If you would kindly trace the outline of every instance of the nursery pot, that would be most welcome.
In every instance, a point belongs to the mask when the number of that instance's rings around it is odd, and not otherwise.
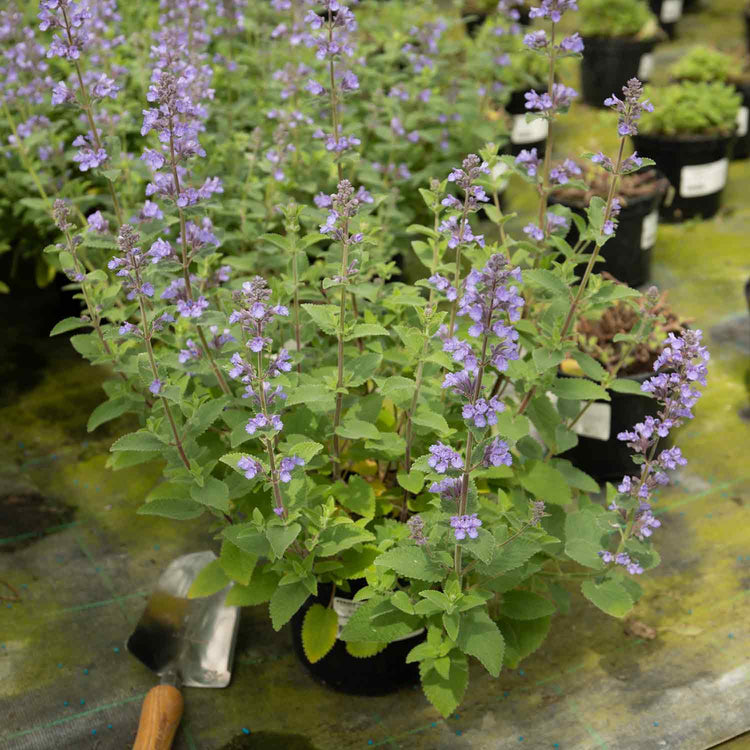
[[[659,406],[656,400],[641,396],[610,391],[611,401],[595,401],[572,429],[579,435],[579,444],[559,455],[571,462],[575,466],[600,482],[619,481],[624,475],[639,474],[639,467],[633,463],[631,456],[633,451],[627,446],[626,442],[618,440],[617,435],[624,431],[630,431],[636,423],[641,422],[648,416],[656,416]],[[654,374],[651,372],[636,375],[624,376],[641,384]],[[661,449],[666,444],[663,438],[659,444]]]
[[[743,13],[745,25],[746,41],[747,49],[750,54],[750,9],[745,9]]]
[[[512,92],[510,100],[505,109],[511,117],[510,148],[512,155],[517,156],[522,150],[536,148],[539,157],[543,157],[545,152],[548,129],[548,121],[543,119],[535,119],[526,123],[526,114],[532,111],[525,108],[525,93],[531,89]]]
[[[652,251],[656,241],[659,205],[662,198],[662,191],[656,190],[652,194],[628,198],[619,215],[616,233],[601,247],[599,255],[605,262],[595,264],[594,271],[598,273],[606,272],[632,287],[640,286],[649,281]],[[567,206],[580,215],[585,217],[585,207],[554,198],[552,201]],[[578,240],[579,234],[575,224],[571,223],[571,228],[565,240],[573,247]],[[578,266],[577,273],[582,276],[584,266]]]
[[[319,584],[317,596],[309,598],[291,620],[292,639],[295,652],[306,669],[315,679],[336,690],[353,695],[384,695],[395,691],[404,686],[419,683],[418,663],[406,663],[407,654],[426,637],[423,630],[403,639],[390,643],[385,649],[374,656],[366,658],[357,658],[350,655],[343,641],[337,639],[332,649],[319,661],[312,663],[306,657],[302,643],[302,628],[305,615],[311,606],[318,603],[328,607],[331,597],[332,584]],[[339,617],[339,628],[344,625],[358,605],[351,600],[355,592],[366,584],[362,581],[352,581],[352,593],[336,590],[333,605]]]
[[[653,66],[653,57],[652,52],[657,43],[656,39],[642,41],[627,38],[605,37],[583,37],[584,47],[581,68],[583,99],[587,104],[598,107],[604,107],[603,101],[614,93],[619,96],[623,86],[631,79],[636,77],[644,83],[649,80]]]
[[[727,178],[730,148],[736,136],[707,135],[703,136],[675,136],[639,134],[633,137],[634,147],[640,156],[652,159],[669,180],[675,192],[671,204],[662,204],[660,216],[667,221],[681,221],[699,216],[706,219],[715,215],[720,207],[721,197]]]
[[[731,158],[734,160],[750,158],[750,82],[743,82],[735,86],[737,90],[742,96],[742,103],[737,118],[737,130],[736,135],[737,139],[735,143]]]
[[[659,20],[661,26],[670,39],[674,39],[676,35],[676,27],[678,20],[682,17],[683,4],[683,0],[649,0],[650,7]]]

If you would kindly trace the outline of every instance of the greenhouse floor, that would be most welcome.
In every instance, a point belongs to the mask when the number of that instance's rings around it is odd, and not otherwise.
[[[704,332],[712,354],[708,385],[695,419],[681,430],[678,441],[690,464],[659,498],[661,566],[643,577],[645,596],[626,621],[609,618],[578,596],[569,616],[557,616],[549,641],[517,670],[505,670],[496,681],[473,667],[471,696],[458,713],[443,721],[416,687],[382,698],[342,696],[312,681],[294,655],[288,630],[273,633],[264,607],[243,609],[231,685],[223,690],[185,689],[185,715],[174,746],[178,750],[237,748],[320,750],[376,747],[417,749],[700,750],[721,745],[728,750],[750,749],[750,578],[750,320],[742,287],[750,275],[750,162],[732,163],[722,214],[710,221],[659,227],[652,281],[670,292],[670,303]],[[65,340],[26,345],[48,363],[33,378],[28,358],[16,363],[15,379],[28,385],[0,403],[0,749],[129,748],[134,738],[142,698],[156,678],[123,648],[158,574],[174,557],[213,545],[204,520],[178,523],[134,513],[160,475],[158,464],[113,473],[105,468],[108,448],[122,422],[85,432],[88,415],[101,397],[99,382],[104,376],[80,361]],[[708,29],[717,37],[726,19],[717,9],[731,7],[738,25],[740,3],[715,2],[713,11],[685,17],[678,41],[658,47],[658,62],[673,59]],[[586,119],[584,138],[563,130],[563,140],[576,151],[611,144],[612,117],[579,106],[567,127]],[[511,185],[508,205],[523,214],[525,201],[513,197]]]

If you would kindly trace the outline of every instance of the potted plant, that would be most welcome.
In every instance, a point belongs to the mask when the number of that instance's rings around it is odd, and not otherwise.
[[[670,68],[671,75],[677,81],[713,82],[717,81],[733,86],[742,97],[742,102],[737,114],[736,141],[733,148],[731,158],[742,159],[750,157],[750,130],[748,126],[750,118],[750,72],[744,70],[741,62],[729,55],[705,46],[698,46],[693,48]]]
[[[644,0],[583,0],[580,4],[581,16],[581,32],[584,44],[581,68],[582,89],[584,101],[592,106],[603,107],[604,100],[614,91],[618,91],[629,80],[635,77],[645,83],[650,79],[653,66],[653,50],[662,35],[658,21]]]
[[[644,115],[640,132],[633,137],[633,143],[639,155],[653,159],[669,180],[675,191],[673,201],[662,205],[661,215],[665,220],[680,221],[697,216],[709,218],[716,214],[720,206],[722,193],[727,178],[730,148],[735,137],[737,118],[742,98],[733,88],[720,82],[700,83],[686,81],[665,86],[648,88],[647,94],[655,109]]]
[[[674,39],[677,31],[677,23],[682,16],[683,6],[683,0],[649,0],[650,5],[653,12],[658,18],[661,26],[670,39]]]
[[[656,241],[658,221],[658,209],[669,184],[665,177],[654,168],[646,168],[641,171],[624,176],[619,180],[616,198],[620,208],[617,218],[617,231],[609,242],[603,246],[600,255],[603,261],[598,267],[599,273],[606,273],[632,287],[640,286],[648,281],[650,270],[652,249]],[[569,182],[555,188],[550,197],[550,203],[567,206],[583,217],[592,197],[596,196],[605,199],[609,191],[611,179],[607,173],[592,168],[591,162],[576,162],[581,175],[576,183]],[[576,223],[571,223],[570,231],[565,240],[574,248],[580,239]]]
[[[579,437],[578,444],[561,455],[580,469],[601,482],[618,481],[632,471],[633,464],[630,450],[617,436],[627,429],[632,420],[645,423],[658,417],[658,405],[652,400],[643,398],[642,384],[647,381],[671,334],[679,336],[684,330],[684,324],[666,303],[666,293],[659,294],[653,289],[639,300],[621,301],[592,317],[580,319],[576,327],[580,351],[587,353],[614,377],[620,380],[616,390],[611,391],[609,401],[600,400],[590,404],[573,428]],[[561,366],[562,372],[572,377],[581,377],[585,374],[574,359],[566,359]]]

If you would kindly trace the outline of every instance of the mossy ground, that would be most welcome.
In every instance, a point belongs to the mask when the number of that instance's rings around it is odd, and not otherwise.
[[[186,690],[186,716],[175,746],[176,750],[247,747],[322,748],[535,748],[651,750],[663,746],[697,750],[748,730],[747,702],[750,691],[750,468],[748,453],[750,424],[740,416],[749,409],[750,327],[742,286],[750,275],[750,161],[732,163],[722,212],[711,221],[660,227],[654,256],[653,281],[669,291],[672,305],[706,332],[712,355],[708,386],[696,419],[682,430],[678,441],[691,464],[659,502],[663,526],[657,534],[663,565],[642,580],[646,593],[632,617],[656,630],[656,639],[633,637],[621,621],[607,617],[578,597],[569,616],[556,618],[549,642],[517,670],[503,672],[497,681],[472,667],[472,693],[458,714],[442,721],[416,688],[381,698],[343,697],[316,684],[295,660],[287,633],[273,633],[263,607],[243,610],[232,685],[226,690]],[[0,409],[0,471],[4,491],[29,489],[75,510],[71,523],[10,552],[12,543],[0,537],[0,577],[20,593],[21,602],[0,601],[0,743],[9,748],[130,746],[142,697],[155,678],[126,653],[123,645],[143,607],[148,589],[165,565],[179,554],[213,545],[202,520],[180,524],[134,514],[161,471],[157,464],[112,473],[104,467],[108,446],[125,422],[86,433],[86,418],[102,396],[99,383],[104,374],[83,364],[62,342],[44,350],[50,366],[33,379],[15,378],[14,394]],[[741,0],[718,0],[681,21],[679,40],[658,47],[657,78],[665,78],[664,66],[692,44],[710,38],[726,48],[742,44]],[[559,156],[615,147],[612,115],[578,105],[560,127]],[[530,212],[534,198],[523,186],[513,184],[507,194],[510,210]],[[729,742],[729,750],[750,747],[746,738]]]

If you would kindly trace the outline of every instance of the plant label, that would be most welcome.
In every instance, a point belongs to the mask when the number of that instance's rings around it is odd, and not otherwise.
[[[523,115],[514,115],[510,139],[513,144],[521,145],[541,141],[547,137],[548,133],[548,121],[540,118],[527,122],[525,118],[527,116]]]
[[[683,166],[680,175],[679,196],[685,198],[690,198],[706,196],[721,191],[726,184],[729,164],[728,157],[706,164]]]
[[[683,0],[663,0],[660,13],[660,21],[663,23],[670,23],[678,21],[682,14]]]
[[[647,53],[642,55],[639,62],[637,77],[641,82],[645,82],[649,80],[653,71],[654,65],[654,57],[652,53]]]
[[[750,109],[746,106],[741,106],[737,114],[737,137],[744,137],[748,132],[748,127],[750,119]]]
[[[571,429],[579,435],[602,441],[606,441],[610,439],[611,431],[611,405],[603,402],[593,402],[581,417]]]
[[[658,209],[656,209],[643,218],[641,237],[641,249],[645,251],[651,249],[655,244],[658,226]]]

